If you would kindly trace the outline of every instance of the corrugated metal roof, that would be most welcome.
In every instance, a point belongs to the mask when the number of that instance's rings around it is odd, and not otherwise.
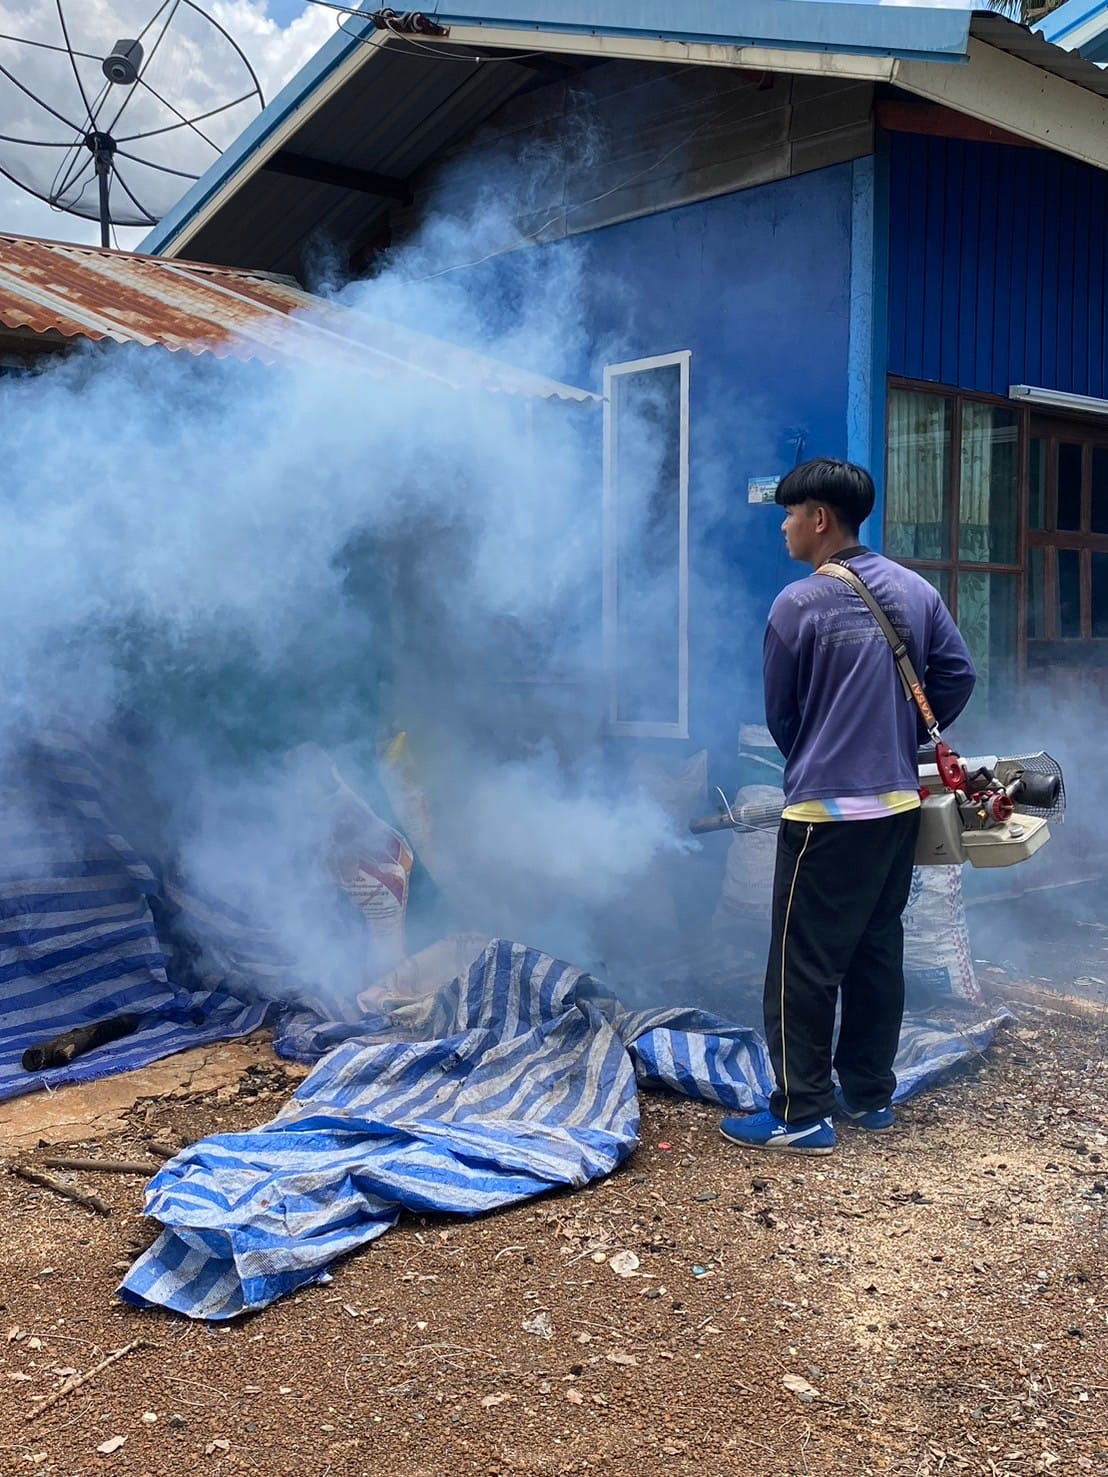
[[[476,384],[489,391],[583,402],[598,398],[591,393],[503,363],[452,344],[387,323],[351,308],[322,300],[270,274],[146,256],[79,245],[0,235],[0,322],[9,329],[140,344],[268,363],[297,362],[337,363],[378,377],[406,373],[461,389]]]
[[[1103,62],[1108,56],[1108,0],[1068,0],[1035,23],[1035,29],[1050,43],[1071,52],[1080,52],[1088,61]]]
[[[1030,64],[1103,97],[1108,97],[1108,74],[1076,52],[1065,49],[1062,42],[1056,44],[1042,35],[993,12],[974,12],[971,23],[971,34],[989,45],[1013,55]]]

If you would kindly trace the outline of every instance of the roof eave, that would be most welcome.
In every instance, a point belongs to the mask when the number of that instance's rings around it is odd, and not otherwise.
[[[448,0],[425,10],[450,33],[433,45],[510,53],[535,51],[603,60],[658,61],[891,84],[1100,168],[1108,168],[1108,108],[1102,73],[999,16],[913,6],[840,4],[819,0],[751,0],[742,7],[744,34],[735,32],[735,0],[684,0],[679,10],[668,0],[606,0],[603,25],[595,22],[596,0],[483,0],[481,14],[450,9]],[[330,41],[143,242],[140,252],[181,255],[235,193],[359,68],[387,63],[391,47],[406,43],[378,30],[368,20],[355,22]]]
[[[174,207],[135,248],[143,255],[178,255],[206,215],[240,180],[252,174],[282,143],[304,117],[317,109],[330,94],[388,43],[369,21],[362,23],[350,18],[349,27],[343,26],[282,89],[205,174],[181,198]]]
[[[597,8],[592,0],[485,0],[481,14],[450,12],[440,4],[423,8],[451,30],[446,43],[515,52],[535,50],[610,59],[652,60],[886,81],[897,56],[952,64],[964,60],[969,24],[969,12],[919,7],[840,4],[825,0],[749,0],[744,7],[744,33],[736,33],[734,0],[684,0],[677,10],[668,0],[607,0],[602,26],[586,13]],[[351,17],[141,243],[138,250],[146,254],[179,255],[219,208],[350,75],[388,53],[390,34]]]
[[[441,0],[425,12],[451,33],[448,39],[472,44],[473,38],[504,30],[528,37],[528,45],[552,36],[664,46],[669,58],[673,47],[736,49],[745,47],[956,61],[965,55],[970,11],[924,5],[877,5],[829,0],[745,0],[740,10],[732,0],[685,0],[677,7],[669,0],[604,0],[602,21],[596,0],[482,0],[480,12],[464,9],[448,0]]]

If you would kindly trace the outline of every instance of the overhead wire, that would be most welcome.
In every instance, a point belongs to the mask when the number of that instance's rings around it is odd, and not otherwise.
[[[354,6],[341,4],[336,0],[307,0],[305,2],[338,14],[337,28],[346,36],[362,45],[375,45],[375,36],[382,32],[390,39],[390,48],[403,52],[408,47],[407,54],[425,54],[435,58],[470,65],[481,65],[503,60],[514,61],[530,60],[546,56],[547,52],[537,51],[499,55],[472,55],[452,54],[451,48],[435,46],[432,42],[421,41],[391,25],[376,28],[370,37],[347,29],[344,23],[346,19],[370,22],[371,14]]]
[[[705,130],[721,120],[729,109],[725,108],[705,120],[652,162],[601,193],[570,205],[562,205],[538,228],[521,236],[518,240],[478,258],[449,266],[410,280],[416,285],[457,271],[471,269],[508,254],[524,245],[536,243],[560,218],[564,220],[590,205],[597,204],[653,172]],[[519,62],[547,56],[546,51],[512,52],[493,57],[451,55],[450,48],[414,41],[410,34],[388,25],[376,28],[387,33],[390,49],[401,50],[398,41],[411,48],[413,52],[422,52],[436,59],[478,63],[497,60]],[[375,44],[371,38],[348,31],[342,21],[346,18],[370,21],[371,15],[364,10],[330,0],[306,0],[311,4],[336,12],[341,16],[337,27],[351,39],[366,45]],[[744,90],[749,84],[729,89],[725,96]]]
[[[518,240],[474,260],[455,264],[410,280],[415,284],[433,280],[459,270],[471,269],[508,254],[525,245],[537,243],[559,219],[566,221],[576,213],[591,205],[600,203],[655,171],[669,159],[687,147],[698,135],[722,120],[730,110],[730,106],[719,110],[681,138],[669,149],[642,168],[625,177],[605,191],[572,204],[560,207],[536,229],[520,236]],[[732,92],[744,90],[736,87]]]

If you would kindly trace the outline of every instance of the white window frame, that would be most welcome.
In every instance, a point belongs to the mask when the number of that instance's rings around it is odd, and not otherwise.
[[[615,736],[688,739],[688,600],[689,578],[688,558],[689,426],[691,350],[685,350],[605,366],[603,379],[604,407],[603,541],[602,628],[608,691],[608,731]],[[612,389],[617,378],[672,365],[680,365],[678,604],[678,721],[619,720],[618,659],[618,565],[619,527],[615,472],[618,453],[618,431],[614,423]]]

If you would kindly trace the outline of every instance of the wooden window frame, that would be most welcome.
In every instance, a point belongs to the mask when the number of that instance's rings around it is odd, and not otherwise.
[[[1092,457],[1095,449],[1108,450],[1108,423],[1100,435],[1088,420],[1082,420],[1080,434],[1074,435],[1074,422],[1048,414],[1035,414],[1036,434],[1041,435],[1048,447],[1042,529],[1028,529],[1028,551],[1037,548],[1046,551],[1070,550],[1079,553],[1079,597],[1081,630],[1079,636],[1062,636],[1057,629],[1057,560],[1043,558],[1043,597],[1047,628],[1042,636],[1034,639],[1037,646],[1064,645],[1077,641],[1104,644],[1108,638],[1094,636],[1092,630],[1092,556],[1097,553],[1108,554],[1108,534],[1092,532]],[[1080,529],[1059,531],[1055,526],[1057,518],[1057,443],[1080,441],[1082,451]]]
[[[1028,506],[1027,485],[1030,409],[1004,397],[986,393],[968,392],[957,387],[890,376],[888,390],[921,394],[952,400],[949,481],[949,557],[939,560],[901,558],[897,562],[920,572],[945,572],[948,580],[947,603],[956,621],[958,617],[958,589],[960,573],[1010,575],[1016,578],[1017,670],[1022,673],[1026,666],[1028,535]],[[960,558],[961,464],[963,408],[966,403],[994,406],[1016,415],[1017,447],[1017,487],[1016,562],[978,562]],[[891,392],[886,398],[885,443],[887,460],[891,414]],[[885,518],[888,522],[888,503],[886,498]]]
[[[948,604],[957,620],[959,575],[971,573],[1014,575],[1017,586],[1017,671],[1021,679],[1028,673],[1030,646],[1040,655],[1052,648],[1071,651],[1078,642],[1108,652],[1108,638],[1092,635],[1092,555],[1108,553],[1108,533],[1092,532],[1092,459],[1094,448],[1108,449],[1108,421],[1102,428],[1086,415],[1064,413],[986,393],[969,392],[950,385],[890,376],[887,388],[952,401],[949,483],[950,556],[941,560],[904,559],[897,561],[922,573],[945,573],[948,581]],[[964,406],[967,402],[999,407],[1016,415],[1018,446],[1017,467],[1018,495],[1015,563],[978,563],[958,558],[961,497],[961,443]],[[1029,638],[1029,585],[1031,552],[1037,548],[1046,551],[1073,550],[1079,553],[1080,635],[1060,636],[1057,627],[1057,561],[1048,557],[1043,560],[1043,605],[1047,628],[1042,636]],[[1057,516],[1057,443],[1068,440],[1082,445],[1080,530],[1061,530],[1051,527]],[[1036,439],[1043,439],[1047,447],[1042,529],[1030,529],[1030,449],[1033,427]],[[886,449],[891,416],[891,394],[886,405]]]

